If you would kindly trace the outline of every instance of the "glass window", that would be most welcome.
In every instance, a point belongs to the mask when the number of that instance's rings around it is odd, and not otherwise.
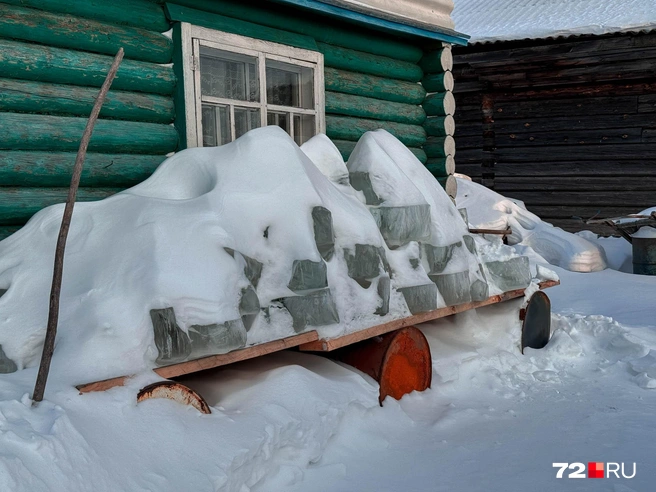
[[[230,142],[252,129],[265,125],[276,125],[281,127],[300,145],[324,129],[323,84],[323,56],[319,53],[207,29],[182,23],[183,36],[188,40],[183,43],[183,56],[187,53],[192,61],[190,75],[185,74],[185,101],[187,108],[195,108],[195,118],[187,113],[187,146],[219,146]]]

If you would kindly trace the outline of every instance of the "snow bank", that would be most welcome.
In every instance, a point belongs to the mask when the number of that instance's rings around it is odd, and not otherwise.
[[[512,235],[508,237],[509,244],[531,248],[548,263],[576,272],[592,272],[602,270],[607,267],[607,263],[604,250],[584,237],[572,234],[544,222],[540,218],[528,211],[521,203],[507,198],[483,186],[466,179],[458,178],[458,193],[456,201],[459,208],[466,208],[470,224],[475,228],[512,229]]]
[[[333,143],[325,136],[316,136],[301,148],[278,126],[253,130],[227,146],[185,150],[167,159],[147,181],[102,201],[76,204],[67,247],[53,376],[75,384],[141,372],[153,367],[229,351],[317,328],[321,337],[332,337],[439,307],[488,298],[490,294],[528,286],[531,277],[527,259],[502,246],[490,247],[485,241],[468,236],[467,227],[445,192],[404,144],[383,130],[366,133],[358,143],[346,166]],[[64,205],[56,205],[38,212],[23,229],[0,243],[0,371],[8,372],[37,365],[45,333],[54,248]]]

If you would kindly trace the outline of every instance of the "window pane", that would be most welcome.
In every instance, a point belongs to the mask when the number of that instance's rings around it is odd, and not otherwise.
[[[231,141],[230,122],[230,115],[228,106],[217,106],[202,104],[202,123],[203,147],[222,145]]]
[[[314,108],[314,96],[313,87],[314,81],[312,68],[297,66],[291,64],[270,60],[266,60],[266,67],[267,103],[279,105],[312,109]]]
[[[288,134],[290,131],[289,123],[290,125],[289,117],[288,113],[285,113],[269,111],[267,115],[267,125],[276,125],[284,129]]]
[[[235,136],[238,138],[249,130],[260,127],[260,110],[258,109],[242,108],[234,107],[235,131]]]
[[[260,98],[259,91],[259,75],[257,67],[257,58],[245,55],[218,50],[201,45],[200,53],[201,94],[221,98],[254,102],[259,102]]]
[[[294,115],[294,140],[299,146],[314,136],[315,132],[315,115]]]

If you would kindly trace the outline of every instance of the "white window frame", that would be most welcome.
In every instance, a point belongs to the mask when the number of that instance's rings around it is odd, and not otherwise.
[[[315,115],[315,134],[325,133],[325,112],[324,59],[321,53],[201,27],[182,22],[181,27],[183,78],[185,107],[186,141],[187,147],[203,147],[202,128],[202,110],[199,51],[200,45],[225,51],[251,56],[258,58],[261,102],[238,101],[207,96],[202,97],[208,102],[229,105],[230,111],[231,139],[235,140],[234,106],[260,109],[261,126],[267,126],[267,110],[290,113],[289,135],[294,139],[294,115],[305,114]],[[266,81],[266,59],[273,60],[314,69],[314,109],[308,109],[267,104]]]

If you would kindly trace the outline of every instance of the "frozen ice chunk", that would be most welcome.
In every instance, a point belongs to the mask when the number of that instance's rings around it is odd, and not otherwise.
[[[252,286],[242,289],[239,305],[239,312],[246,331],[250,330],[250,329],[258,315],[260,310],[260,303],[256,292]]]
[[[372,245],[360,244],[356,244],[354,254],[349,250],[345,250],[345,258],[347,263],[349,276],[354,279],[372,279],[380,275],[381,262],[386,272],[389,268],[386,260],[384,248],[380,248]]]
[[[326,265],[324,261],[314,262],[310,260],[294,260],[292,268],[292,276],[287,288],[295,292],[302,292],[310,290],[326,288],[328,286]]]
[[[198,325],[192,325],[189,329],[189,335],[191,340],[192,352],[193,357],[201,357],[205,355],[218,354],[226,353],[244,347],[247,340],[247,331],[241,319],[228,321],[222,324]]]
[[[156,362],[160,365],[180,361],[185,359],[191,354],[191,345],[188,335],[180,329],[176,321],[175,313],[172,307],[161,309],[156,309],[150,310],[150,314],[153,326],[155,343],[159,354]]]
[[[382,301],[382,305],[376,310],[374,314],[382,316],[386,315],[389,311],[390,289],[390,278],[387,276],[381,276],[378,280],[377,288],[377,292]]]
[[[472,301],[481,301],[486,300],[489,296],[489,286],[486,279],[482,265],[478,264],[478,270],[472,275],[470,275],[470,279],[474,278],[471,282],[471,289],[470,289]]]
[[[475,254],[476,254],[476,248],[475,241],[473,237],[469,235],[464,235],[463,238],[464,243],[470,253]]]
[[[300,148],[310,159],[313,163],[321,172],[325,176],[334,183],[340,185],[345,186],[349,186],[349,177],[346,165],[340,152],[333,142],[324,134],[318,134],[303,144]]]
[[[262,263],[241,253],[230,248],[224,248],[224,250],[239,262],[243,263],[244,273],[254,287],[257,287],[262,271]]]
[[[437,309],[437,286],[433,283],[401,288],[396,289],[403,294],[405,300],[409,310],[413,314],[429,311]]]
[[[391,247],[404,245],[411,241],[425,241],[430,235],[430,206],[427,204],[395,207],[369,207],[371,212],[381,233],[387,244]]]
[[[0,374],[12,373],[17,371],[17,366],[12,360],[7,357],[2,348],[2,345],[0,345]]]
[[[0,299],[7,291],[7,289],[0,289]]]
[[[468,213],[466,208],[461,208],[457,209],[464,222],[468,225]]]
[[[471,286],[468,271],[449,274],[430,275],[431,280],[435,283],[447,306],[462,304],[471,301]]]
[[[356,190],[362,191],[365,197],[365,204],[375,206],[381,204],[383,201],[375,192],[372,185],[369,173],[365,172],[353,172],[349,174],[351,186]]]
[[[287,297],[279,299],[292,316],[294,330],[298,333],[302,332],[307,326],[321,326],[339,323],[339,316],[331,294],[330,289],[323,289],[303,295]]]
[[[488,280],[505,292],[506,291],[525,288],[531,283],[531,275],[528,257],[521,256],[502,261],[493,261],[485,263],[489,275]]]
[[[434,246],[429,244],[425,244],[424,247],[429,268],[429,274],[438,274],[443,272],[453,255],[455,248],[463,246],[461,242],[457,242],[446,246]]]
[[[320,206],[312,208],[312,213],[314,232],[315,242],[318,250],[324,260],[329,261],[332,257],[334,253],[334,247],[335,237],[333,228],[332,215],[329,210]]]

